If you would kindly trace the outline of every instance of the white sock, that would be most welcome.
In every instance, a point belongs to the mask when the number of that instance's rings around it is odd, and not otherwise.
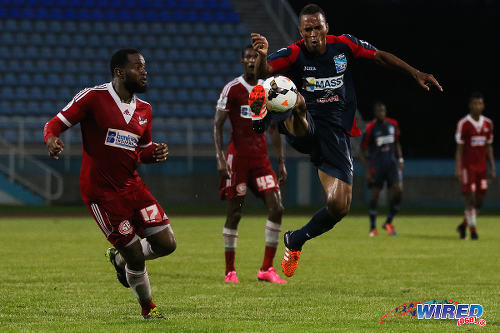
[[[225,247],[225,251],[228,251],[235,250],[237,246],[237,243],[238,233],[236,229],[231,229],[224,227],[222,233],[224,240]]]
[[[146,240],[148,239],[144,238],[140,241],[142,248],[142,250],[145,260],[152,260],[158,258],[159,256],[154,253],[152,249],[151,244]]]
[[[281,231],[281,225],[273,222],[269,220],[266,221],[265,230],[265,234],[266,246],[275,247],[275,249],[278,245],[279,236]]]
[[[467,223],[469,227],[475,227],[476,225],[476,210],[473,208],[465,211],[465,215]]]
[[[129,269],[125,265],[126,279],[130,286],[136,297],[141,304],[151,301],[151,290],[150,283],[148,275],[146,268],[144,268],[144,271],[134,271]]]

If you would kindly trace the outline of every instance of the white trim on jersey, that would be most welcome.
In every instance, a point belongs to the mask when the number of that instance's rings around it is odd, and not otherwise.
[[[228,96],[230,89],[235,85],[239,83],[236,78],[226,84],[222,90],[216,105],[216,110],[227,112],[230,110],[227,108],[227,104]]]
[[[152,145],[153,144],[152,141],[146,144],[138,146],[141,148],[146,148]]]
[[[126,123],[129,124],[130,121],[136,109],[136,97],[134,94],[131,101],[129,104],[121,102],[120,98],[115,91],[112,85],[112,81],[106,84],[106,86],[108,91],[112,97],[116,104],[120,110],[122,115],[123,116]]]
[[[464,144],[464,140],[462,140],[462,132],[463,124],[467,121],[467,117],[462,117],[464,118],[460,119],[457,125],[457,129],[455,135],[455,139],[456,143],[460,144]]]
[[[61,112],[60,111],[57,115],[58,118],[68,127],[72,127],[73,125],[63,116]]]
[[[243,75],[240,76],[235,79],[242,84],[247,90],[250,94],[251,90],[255,87],[254,85],[250,85],[243,77]],[[256,85],[263,84],[264,81],[260,79],[259,79]]]
[[[147,104],[151,106],[152,105],[148,102],[137,97],[136,98],[137,100],[143,103]]]
[[[478,121],[474,120],[470,114],[466,116],[466,118],[475,128],[477,132],[480,132],[485,120],[485,117],[481,115]]]
[[[96,220],[107,237],[111,234],[111,232],[107,227],[101,213],[99,208],[97,204],[90,204],[91,208],[94,214],[94,216]]]

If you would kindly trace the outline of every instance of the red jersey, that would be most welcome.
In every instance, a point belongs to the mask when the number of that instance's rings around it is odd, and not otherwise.
[[[134,96],[130,104],[122,103],[110,82],[80,91],[53,119],[46,124],[44,131],[45,141],[53,135],[59,136],[60,132],[78,123],[81,125],[83,151],[80,178],[82,200],[86,202],[106,199],[106,193],[125,190],[142,182],[136,170],[141,158],[145,160],[147,151],[151,155],[153,148],[151,137],[152,114],[151,105]]]
[[[462,163],[462,168],[472,168],[480,170],[486,170],[486,145],[493,143],[493,124],[490,119],[481,115],[478,121],[475,121],[469,114],[467,116],[459,120],[455,136],[457,144],[464,144]]]
[[[249,84],[244,80],[243,76],[239,76],[226,84],[221,93],[217,105],[217,110],[228,112],[231,125],[231,138],[230,145],[236,152],[236,156],[255,157],[262,157],[267,156],[267,140],[266,133],[256,134],[252,127],[252,112],[248,104],[248,98],[253,86]],[[262,84],[263,80],[259,80],[258,84]]]

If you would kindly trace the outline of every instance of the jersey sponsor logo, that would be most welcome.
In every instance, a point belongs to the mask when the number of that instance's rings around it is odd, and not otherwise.
[[[131,234],[133,231],[134,230],[132,225],[131,224],[128,220],[125,220],[121,222],[118,229],[120,233],[120,234],[125,235]]]
[[[337,89],[343,86],[344,82],[343,79],[343,75],[340,76],[324,78],[307,77],[303,79],[303,87],[307,92],[311,92],[323,90],[333,89]]]
[[[251,119],[252,119],[252,113],[250,108],[249,105],[241,105],[240,108],[240,115],[242,118]]]
[[[484,146],[486,143],[486,137],[484,136],[471,136],[471,146],[475,147],[476,146]]]
[[[143,126],[144,125],[146,124],[148,120],[147,118],[143,119],[141,118],[143,117],[139,116],[139,125]]]
[[[335,95],[333,96],[318,98],[316,100],[317,103],[328,103],[335,102],[339,101],[339,99],[338,95]]]
[[[381,136],[376,138],[376,144],[377,146],[381,146],[386,144],[390,144],[394,143],[394,136],[392,135],[387,135],[385,136]]]
[[[347,67],[347,60],[346,56],[342,53],[343,54],[338,55],[333,58],[335,65],[336,71],[339,73],[341,73],[345,71]]]
[[[317,70],[315,66],[304,66],[304,71],[315,71]]]
[[[105,145],[111,146],[115,147],[134,151],[136,149],[140,137],[138,135],[131,133],[127,131],[109,128],[106,137],[105,141]]]

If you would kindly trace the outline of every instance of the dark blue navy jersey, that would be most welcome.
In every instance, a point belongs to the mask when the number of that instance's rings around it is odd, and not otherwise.
[[[348,133],[352,136],[362,135],[355,122],[356,100],[355,90],[352,77],[352,64],[354,58],[361,58],[374,59],[376,54],[376,48],[368,43],[348,34],[340,36],[326,35],[327,49],[325,54],[317,55],[308,52],[303,39],[268,56],[268,63],[276,74],[282,74],[290,78],[295,84],[305,99],[308,110],[315,121],[342,127]]]
[[[368,152],[372,166],[380,165],[390,161],[394,162],[397,160],[396,155],[395,144],[398,142],[400,133],[398,123],[395,119],[390,118],[386,118],[384,122],[381,122],[374,120],[367,125],[365,133],[363,134],[362,145],[363,148],[368,149]]]

